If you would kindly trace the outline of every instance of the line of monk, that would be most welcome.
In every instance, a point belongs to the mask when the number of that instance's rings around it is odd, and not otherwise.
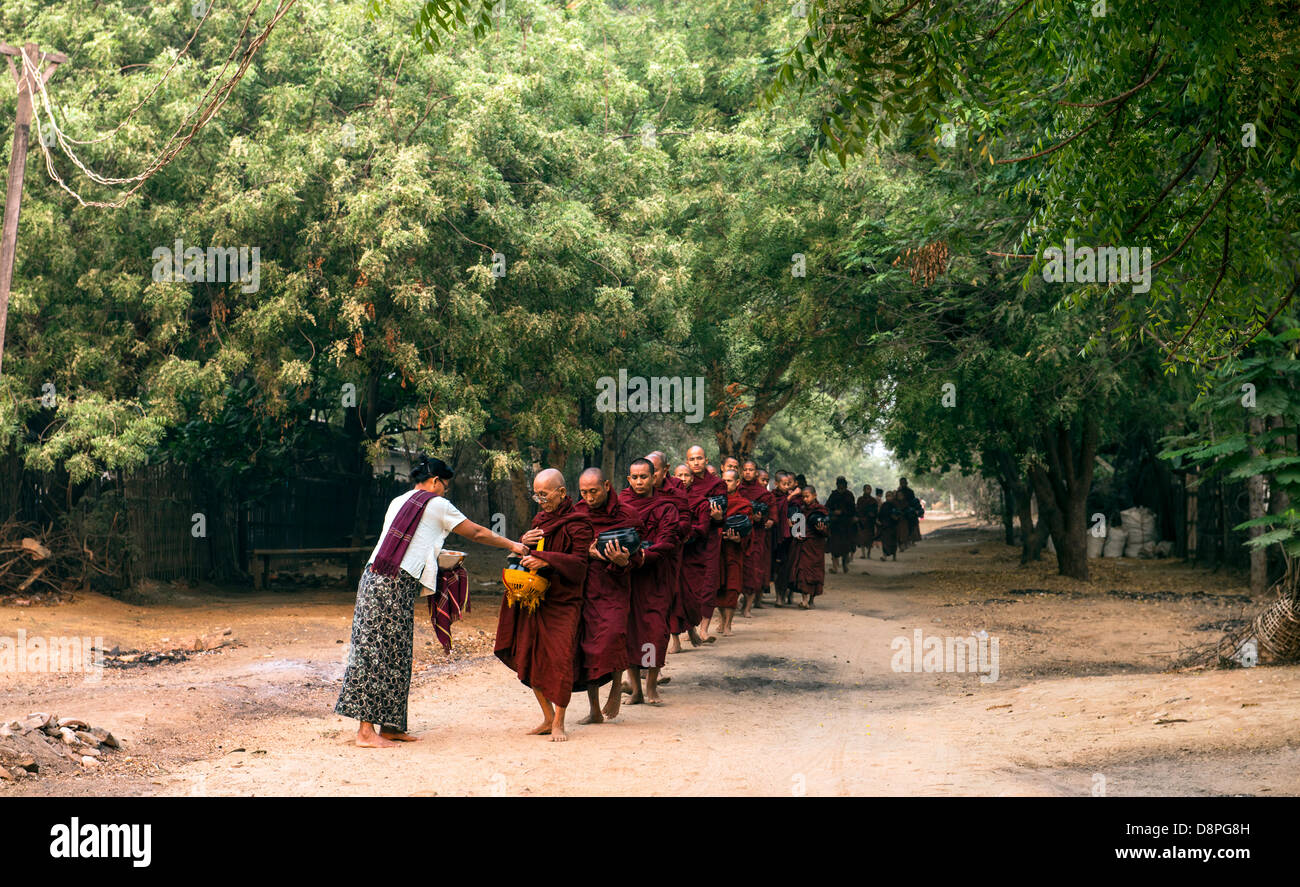
[[[543,469],[533,480],[534,499],[541,508],[520,541],[530,549],[519,565],[545,575],[550,585],[534,611],[502,601],[494,652],[535,694],[543,720],[528,733],[566,740],[565,715],[573,693],[586,691],[590,711],[581,724],[598,724],[618,716],[622,705],[661,705],[660,687],[670,680],[661,674],[668,655],[682,651],[682,635],[696,648],[732,635],[735,615],[750,619],[769,588],[776,591],[775,607],[791,606],[793,593],[800,593],[799,608],[812,609],[824,586],[825,554],[833,523],[814,486],[786,470],[770,475],[753,461],[724,457],[719,470],[710,464],[702,447],[692,446],[670,475],[668,457],[657,451],[629,463],[626,487],[617,493],[601,468],[588,468],[579,475],[575,502],[559,470]],[[628,540],[633,529],[639,542],[599,541],[602,532]],[[610,687],[602,705],[600,687]]]

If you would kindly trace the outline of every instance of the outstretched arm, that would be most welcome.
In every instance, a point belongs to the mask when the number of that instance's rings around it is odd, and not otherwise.
[[[508,549],[513,553],[522,556],[529,553],[530,549],[524,543],[513,541],[467,519],[453,527],[452,532],[474,542],[494,547]]]

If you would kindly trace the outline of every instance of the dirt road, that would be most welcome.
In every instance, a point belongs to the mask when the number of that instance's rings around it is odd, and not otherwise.
[[[345,655],[353,594],[345,590],[263,593],[166,590],[125,601],[90,595],[56,608],[0,609],[0,633],[100,634],[108,647],[165,649],[164,638],[228,627],[240,645],[172,664],[108,670],[96,684],[71,675],[21,675],[0,693],[0,720],[53,709],[107,727],[125,742],[98,772],[56,772],[0,787],[2,794],[317,795],[884,795],[1297,794],[1300,790],[1300,669],[1270,667],[1203,673],[1163,672],[1179,647],[1209,640],[1206,626],[1242,616],[1244,590],[1231,580],[1169,562],[1095,560],[1091,583],[1055,577],[1052,562],[1021,568],[997,532],[956,521],[892,562],[854,560],[849,575],[827,575],[827,592],[814,611],[766,608],[737,623],[735,636],[669,659],[663,706],[628,706],[614,723],[579,727],[586,700],[574,696],[567,744],[524,734],[539,718],[532,696],[489,652],[499,595],[485,587],[468,621],[457,624],[452,658],[436,646],[424,612],[419,613],[409,728],[423,740],[389,750],[362,750],[349,745],[354,725],[332,714]],[[929,637],[997,641],[997,681],[972,672],[910,670],[902,641],[911,642]],[[476,579],[490,585],[493,556],[484,553]]]

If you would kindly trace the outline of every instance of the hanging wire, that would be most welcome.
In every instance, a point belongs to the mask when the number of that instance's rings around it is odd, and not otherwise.
[[[255,36],[244,51],[237,68],[229,80],[222,82],[225,72],[238,53],[262,0],[257,1],[246,17],[238,39],[218,74],[209,85],[196,109],[190,112],[168,139],[159,155],[140,174],[123,178],[103,176],[88,168],[76,155],[71,146],[74,142],[66,138],[55,122],[52,104],[38,66],[22,52],[24,70],[37,88],[50,128],[62,150],[83,173],[94,182],[104,185],[136,184],[118,200],[113,202],[86,200],[66,183],[54,167],[52,152],[43,137],[41,114],[35,114],[38,137],[50,177],[83,207],[121,208],[140,189],[147,180],[171,162],[193,139],[198,132],[222,108],[254,57],[276,26],[296,0],[279,0],[276,10],[261,33]],[[183,137],[177,138],[197,115],[197,119]],[[43,66],[46,54],[42,53],[39,64]]]

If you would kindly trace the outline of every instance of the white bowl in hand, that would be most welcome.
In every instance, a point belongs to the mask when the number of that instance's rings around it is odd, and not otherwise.
[[[461,564],[466,556],[466,552],[445,549],[439,552],[437,559],[439,568],[443,570],[448,570],[453,569]]]

